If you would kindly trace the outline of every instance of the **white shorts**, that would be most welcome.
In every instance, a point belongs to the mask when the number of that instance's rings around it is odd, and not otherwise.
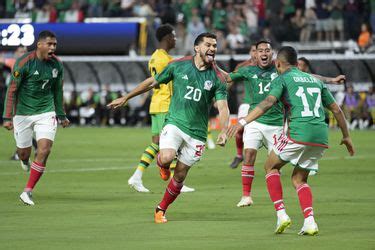
[[[203,142],[193,138],[182,131],[176,126],[171,124],[167,124],[162,130],[160,135],[160,139],[159,146],[160,150],[165,149],[173,149],[177,152],[178,156],[177,155],[178,160],[187,165],[191,166],[198,161],[199,161],[203,153],[205,146],[205,142]]]
[[[283,135],[273,149],[276,154],[282,161],[289,162],[295,166],[311,171],[318,171],[318,160],[322,157],[324,152],[325,152],[326,148],[315,146],[306,145],[294,143],[287,136]]]
[[[263,144],[268,150],[270,152],[280,136],[282,134],[283,128],[282,126],[273,126],[267,125],[254,121],[244,126],[244,132],[243,136],[244,146],[245,149],[254,149],[258,150]]]
[[[244,103],[240,105],[238,109],[238,119],[246,117],[248,115],[250,106],[249,104]]]
[[[33,132],[35,132],[35,136],[37,141],[41,139],[48,139],[54,141],[57,125],[57,121],[55,112],[42,113],[42,114],[26,116],[22,115],[17,115],[13,117],[14,132],[14,136],[16,141],[17,148],[27,148],[32,146],[32,142]]]

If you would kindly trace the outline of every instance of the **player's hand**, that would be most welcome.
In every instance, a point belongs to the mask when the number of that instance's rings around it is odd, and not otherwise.
[[[115,109],[121,107],[125,105],[127,101],[125,96],[123,97],[121,97],[116,99],[111,102],[112,103],[107,104],[107,107],[110,108]]]
[[[231,125],[228,129],[226,133],[229,138],[231,138],[237,134],[237,132],[243,129],[243,126],[239,123],[238,123],[234,125]]]
[[[14,129],[13,128],[13,122],[11,121],[4,121],[3,125],[5,129],[10,130]]]
[[[337,76],[333,78],[332,77],[331,83],[336,84],[344,84],[346,81],[346,76],[344,75],[339,75]]]
[[[70,125],[70,121],[66,118],[64,120],[60,121],[60,123],[62,126],[64,128]]]
[[[218,145],[224,147],[227,141],[227,134],[225,132],[221,132],[218,136],[216,143]]]
[[[341,141],[340,145],[343,145],[343,143],[346,147],[351,157],[352,156],[353,156],[355,152],[354,147],[352,141],[350,137],[344,137]]]

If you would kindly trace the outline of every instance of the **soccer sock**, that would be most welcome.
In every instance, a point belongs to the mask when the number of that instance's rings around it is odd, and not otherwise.
[[[306,218],[310,216],[313,216],[312,199],[312,194],[311,189],[307,183],[305,183],[296,188],[296,191],[298,195],[301,208],[302,211],[304,215],[304,218]]]
[[[159,151],[159,147],[157,144],[153,143],[151,143],[144,151],[142,155],[139,163],[137,167],[137,170],[139,170],[143,172],[150,164],[153,160]]]
[[[45,169],[45,167],[42,163],[38,163],[34,161],[33,163],[32,161],[31,167],[29,179],[26,186],[24,190],[26,192],[32,191],[34,187],[35,186],[42,175]]]
[[[162,210],[166,211],[168,207],[177,197],[180,193],[182,186],[183,188],[183,183],[181,183],[177,182],[174,178],[172,178],[169,183],[166,189],[164,196],[162,200],[159,204],[158,207]]]
[[[250,196],[252,184],[254,177],[255,172],[254,170],[254,166],[248,165],[243,165],[242,168],[241,172],[242,178],[242,182],[243,196]]]
[[[266,175],[266,178],[267,188],[271,199],[274,204],[275,210],[277,211],[281,210],[285,208],[283,200],[283,192],[279,173],[270,173]]]
[[[243,145],[244,147],[243,140],[243,129],[237,133],[236,136],[236,145],[237,153],[237,157],[242,158],[243,156]]]

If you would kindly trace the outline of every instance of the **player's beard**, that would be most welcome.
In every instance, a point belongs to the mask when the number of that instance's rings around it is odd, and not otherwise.
[[[200,52],[200,56],[203,60],[206,65],[211,65],[214,61],[215,56],[214,52],[212,55],[207,55],[208,51],[204,52]]]

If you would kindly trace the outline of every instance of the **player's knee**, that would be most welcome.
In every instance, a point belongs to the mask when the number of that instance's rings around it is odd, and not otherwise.
[[[175,157],[175,153],[174,155],[173,153],[168,151],[169,152],[160,152],[160,154],[159,159],[160,161],[163,165],[167,165],[171,163]]]
[[[307,182],[303,179],[298,177],[298,176],[295,175],[291,177],[292,183],[295,188],[299,187],[301,185],[306,183]]]
[[[18,155],[20,160],[28,160],[30,156],[30,151],[28,150],[18,149],[17,152]]]
[[[45,158],[50,154],[51,150],[51,148],[49,147],[40,147],[39,149],[38,147],[37,154],[38,155],[42,157]]]

